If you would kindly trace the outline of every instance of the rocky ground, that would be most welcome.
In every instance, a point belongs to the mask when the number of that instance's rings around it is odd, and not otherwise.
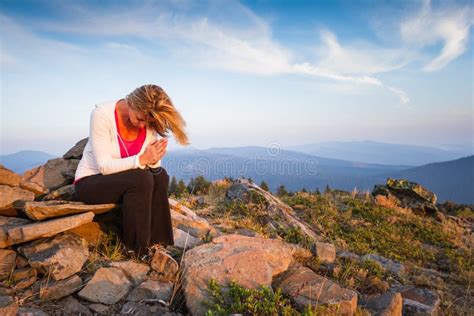
[[[130,256],[120,241],[121,207],[115,204],[88,205],[75,201],[73,178],[85,144],[83,139],[63,156],[19,175],[0,165],[0,315],[90,315],[95,314],[186,315],[226,315],[234,313],[264,315],[408,315],[416,314],[445,315],[474,314],[471,285],[472,275],[472,225],[474,216],[472,206],[437,203],[435,195],[417,184],[401,179],[388,179],[385,185],[376,186],[372,193],[348,192],[329,189],[325,192],[297,192],[276,197],[248,179],[224,179],[212,182],[205,192],[170,197],[175,246],[152,247],[148,256],[141,258]]]

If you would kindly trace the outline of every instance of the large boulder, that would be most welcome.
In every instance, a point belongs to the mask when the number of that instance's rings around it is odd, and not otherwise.
[[[388,178],[386,183],[387,187],[393,191],[408,195],[411,195],[416,198],[420,198],[432,203],[432,204],[436,204],[437,199],[436,195],[428,190],[422,186],[414,182],[411,182],[405,179],[396,179]]]
[[[60,280],[65,279],[80,271],[83,265],[86,261],[89,255],[89,251],[87,241],[81,237],[71,232],[64,232],[50,238],[44,238],[19,247],[18,252],[25,256],[28,260],[29,264],[40,272],[45,275],[50,275],[53,280]]]
[[[405,179],[396,179],[388,178],[385,185],[375,185],[372,194],[377,201],[377,196],[383,196],[397,207],[402,208],[407,208],[412,210],[418,214],[432,214],[438,211],[436,204],[437,199],[436,195],[417,183],[409,181]]]
[[[64,154],[62,158],[67,160],[70,159],[76,159],[80,160],[82,157],[84,149],[88,141],[88,138],[84,138],[78,142],[70,149]]]
[[[188,251],[185,255],[182,268],[184,281],[183,286],[188,309],[194,315],[203,315],[207,311],[202,301],[208,299],[207,287],[210,280],[214,279],[223,287],[233,280],[246,288],[257,288],[262,285],[270,287],[274,276],[286,270],[294,260],[293,255],[304,255],[311,258],[311,253],[295,245],[289,244],[279,240],[250,237],[234,234],[220,236],[209,243],[198,246]]]
[[[22,180],[30,182],[35,184],[42,188],[47,192],[54,190],[69,184],[72,182],[70,177],[64,175],[75,173],[80,160],[76,159],[70,159],[66,160],[62,158],[49,159],[46,164],[34,168],[26,171],[22,176]]]
[[[283,294],[289,296],[292,301],[301,312],[309,305],[314,306],[321,304],[334,305],[337,307],[338,315],[354,315],[357,308],[357,292],[340,287],[337,283],[317,274],[310,269],[295,263],[287,270],[276,276],[272,284],[274,289],[281,288]]]

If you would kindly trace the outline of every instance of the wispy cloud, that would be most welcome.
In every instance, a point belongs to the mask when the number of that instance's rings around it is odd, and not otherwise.
[[[426,71],[433,71],[441,69],[466,51],[470,29],[474,23],[472,7],[468,5],[462,7],[451,5],[433,9],[429,0],[424,0],[419,12],[403,21],[400,26],[400,31],[404,41],[420,48],[433,45],[443,41],[443,47],[439,55],[427,63],[423,69]]]
[[[307,56],[305,60],[296,60],[294,51],[274,38],[270,24],[241,3],[229,0],[203,4],[187,1],[144,2],[129,8],[116,8],[99,13],[87,4],[76,4],[72,7],[59,3],[60,10],[67,12],[68,17],[57,21],[36,21],[32,23],[36,29],[51,32],[95,36],[105,40],[105,48],[125,51],[134,56],[148,58],[136,47],[121,42],[121,38],[137,38],[168,49],[173,56],[202,67],[237,72],[271,76],[285,74],[291,74],[323,78],[344,83],[371,85],[385,89],[396,95],[402,104],[410,101],[406,92],[399,88],[388,85],[375,76],[379,74],[393,71],[404,67],[419,57],[417,49],[443,40],[445,44],[441,53],[424,67],[428,71],[439,69],[464,52],[466,48],[466,43],[472,21],[469,7],[432,10],[429,1],[425,1],[419,13],[401,22],[400,29],[404,42],[414,43],[415,49],[400,47],[389,48],[361,40],[349,43],[342,43],[330,29],[320,29],[320,45],[316,46],[314,56]],[[7,59],[2,57],[2,64]]]
[[[324,78],[337,81],[371,85],[387,89],[398,96],[402,103],[407,103],[409,99],[406,93],[400,89],[388,86],[372,75],[401,68],[409,61],[409,57],[396,49],[385,49],[367,44],[351,47],[343,47],[337,40],[334,34],[327,30],[321,32],[322,44],[314,54],[319,60],[295,61],[294,52],[274,39],[270,25],[263,19],[237,1],[227,1],[223,2],[210,3],[202,15],[190,15],[191,9],[189,3],[184,11],[171,10],[168,4],[159,6],[147,2],[143,7],[135,7],[130,10],[93,15],[94,10],[75,9],[85,13],[76,18],[60,22],[43,22],[36,24],[39,28],[55,32],[63,32],[101,36],[134,36],[150,41],[156,41],[167,46],[169,50],[180,54],[182,58],[203,67],[238,72],[265,75],[293,74]],[[221,14],[209,14],[217,11]]]

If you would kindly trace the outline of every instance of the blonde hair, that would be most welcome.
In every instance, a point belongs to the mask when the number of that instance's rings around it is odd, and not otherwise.
[[[190,145],[188,137],[184,129],[186,122],[175,108],[170,98],[162,88],[156,85],[148,84],[137,88],[125,97],[130,107],[134,110],[145,114],[148,127],[154,130],[163,137],[168,137],[167,131],[171,131],[177,142],[182,145]]]

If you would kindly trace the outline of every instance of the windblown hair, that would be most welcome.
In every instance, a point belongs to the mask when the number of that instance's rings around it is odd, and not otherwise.
[[[163,137],[168,137],[167,131],[172,132],[177,142],[182,145],[190,145],[188,137],[184,129],[186,122],[175,108],[170,98],[162,88],[156,85],[148,84],[137,88],[125,97],[132,109],[146,115],[146,121],[147,127],[154,130]]]

